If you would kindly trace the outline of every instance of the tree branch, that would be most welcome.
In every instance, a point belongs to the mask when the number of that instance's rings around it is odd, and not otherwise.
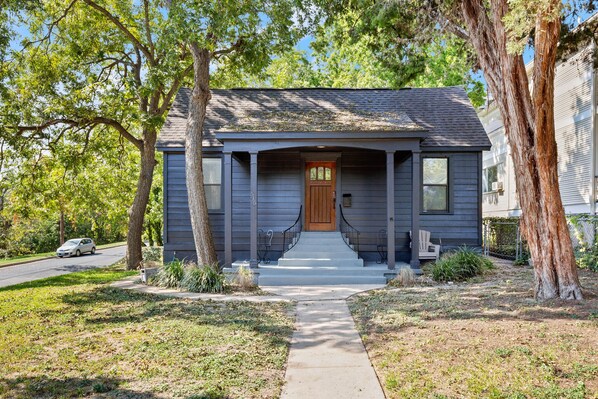
[[[141,151],[143,150],[143,141],[134,136],[123,126],[118,121],[104,117],[96,117],[89,119],[83,119],[79,120],[63,118],[58,118],[46,121],[45,123],[39,125],[27,126],[17,126],[17,131],[20,136],[25,132],[29,131],[41,133],[44,130],[50,127],[58,125],[68,125],[72,127],[93,127],[100,124],[113,127],[122,137],[126,139],[134,145]]]
[[[149,2],[148,0],[144,0],[144,22],[145,28],[146,38],[150,47],[152,54],[155,54],[155,49],[153,41],[151,35],[150,21],[149,10]]]
[[[235,43],[228,48],[219,50],[212,52],[212,57],[217,59],[219,56],[228,54],[240,48],[244,43],[244,38],[240,37]]]
[[[68,14],[77,1],[78,0],[72,0],[62,13],[58,18],[47,25],[49,31],[41,39],[33,41],[28,41],[24,46],[24,49],[31,45],[43,42],[44,41],[49,40],[52,34],[53,30]]]
[[[91,7],[95,9],[105,16],[126,36],[130,39],[133,44],[135,48],[137,48],[145,55],[152,66],[154,66],[156,63],[152,53],[146,46],[142,44],[136,36],[114,15],[110,13],[107,9],[103,7],[91,0],[82,0]]]
[[[179,90],[182,85],[184,78],[190,74],[193,69],[193,63],[191,63],[181,74],[178,78],[174,79],[173,83],[170,89],[166,94],[160,107],[158,111],[159,114],[163,114],[169,108],[173,98]]]

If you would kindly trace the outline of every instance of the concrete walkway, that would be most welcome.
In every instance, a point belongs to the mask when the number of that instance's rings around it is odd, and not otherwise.
[[[381,285],[369,286],[348,285],[348,286],[260,287],[264,290],[298,302],[296,328],[292,339],[285,377],[286,381],[281,398],[286,399],[322,398],[383,399],[384,394],[353,321],[345,299],[356,293],[382,287]]]

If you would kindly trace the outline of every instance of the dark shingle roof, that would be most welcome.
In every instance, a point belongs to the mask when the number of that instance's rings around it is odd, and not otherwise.
[[[286,132],[339,131],[345,132],[358,131],[411,131],[428,130],[428,137],[422,142],[422,147],[456,146],[461,147],[488,147],[490,143],[481,123],[464,90],[460,87],[392,90],[384,89],[213,89],[206,118],[204,146],[212,146],[220,144],[215,138],[216,131],[250,132],[255,131],[282,131]],[[161,148],[174,148],[183,147],[187,113],[191,90],[182,88],[177,96],[160,135],[157,146]]]

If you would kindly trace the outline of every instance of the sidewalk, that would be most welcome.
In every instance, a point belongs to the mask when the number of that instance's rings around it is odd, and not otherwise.
[[[293,334],[285,377],[286,381],[281,398],[286,399],[322,398],[383,399],[385,396],[355,326],[345,299],[356,293],[383,286],[353,286],[289,287],[261,287],[265,291],[275,293],[283,297],[298,301],[297,312],[296,330]]]

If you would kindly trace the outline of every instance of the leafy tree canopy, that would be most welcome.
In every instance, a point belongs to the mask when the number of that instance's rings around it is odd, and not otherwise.
[[[469,48],[461,39],[448,35],[441,35],[418,45],[417,49],[408,46],[402,50],[400,45],[389,46],[385,41],[389,36],[381,36],[379,29],[366,30],[361,13],[349,10],[331,20],[326,24],[320,25],[314,30],[310,55],[305,51],[294,49],[274,58],[265,70],[252,73],[242,69],[216,71],[213,84],[218,87],[273,87],[277,88],[302,87],[370,88],[383,87],[399,88],[404,86],[423,87],[432,87],[461,85],[465,86],[473,103],[477,106],[483,104],[485,97],[485,90],[483,84],[473,73],[473,57]]]

